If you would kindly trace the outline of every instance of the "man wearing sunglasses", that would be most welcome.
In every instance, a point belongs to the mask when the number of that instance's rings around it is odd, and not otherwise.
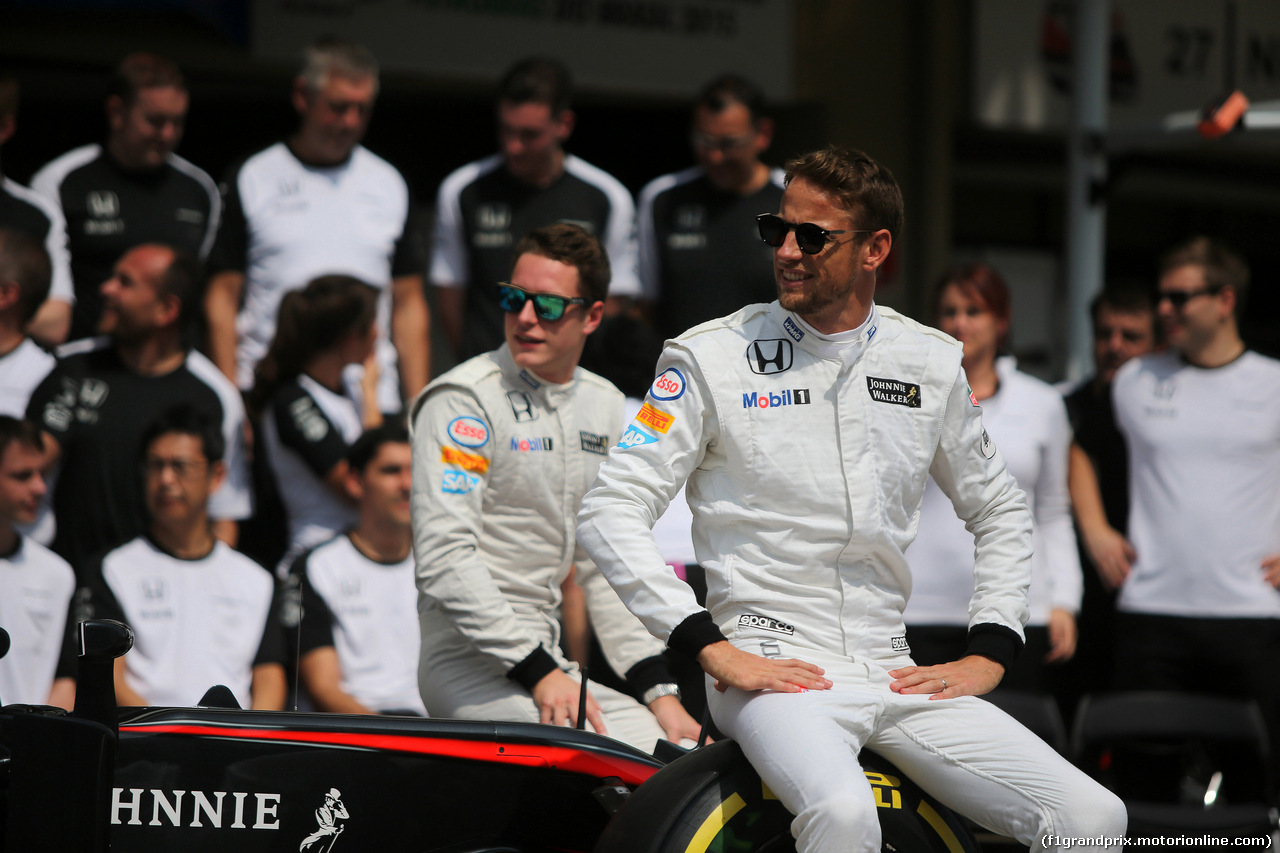
[[[690,139],[697,166],[653,179],[640,193],[638,208],[639,273],[646,302],[652,303],[654,328],[664,338],[673,337],[698,324],[733,311],[748,303],[773,300],[774,282],[768,265],[769,249],[757,239],[751,218],[761,210],[776,210],[782,195],[782,170],[767,166],[760,157],[770,146],[774,128],[773,120],[764,114],[764,96],[754,84],[736,74],[718,76],[704,88],[693,110]]]
[[[518,244],[511,278],[497,287],[504,316],[505,344],[491,352],[471,359],[432,382],[412,407],[413,487],[411,503],[422,640],[418,687],[431,716],[575,725],[581,690],[576,669],[559,650],[561,586],[575,566],[592,622],[609,662],[644,703],[595,683],[586,694],[585,716],[591,727],[649,752],[660,738],[695,738],[699,727],[684,711],[658,644],[624,606],[577,545],[573,526],[581,499],[624,423],[622,394],[604,379],[577,367],[587,337],[601,324],[610,278],[610,263],[599,241],[577,225],[559,224],[534,230]]]
[[[902,227],[902,196],[890,172],[861,152],[832,147],[791,161],[780,210],[759,220],[761,237],[772,246],[778,302],[752,305],[667,343],[644,409],[606,460],[580,514],[579,538],[626,602],[657,637],[696,658],[708,674],[708,706],[719,729],[739,743],[768,786],[796,817],[791,827],[799,852],[881,849],[876,801],[855,756],[866,745],[907,770],[924,789],[985,826],[1038,848],[1063,846],[1052,836],[1121,836],[1126,823],[1124,804],[995,707],[975,697],[994,688],[1022,645],[1030,570],[1031,517],[1025,499],[982,426],[981,411],[971,400],[956,341],[873,303],[876,277]],[[975,581],[967,657],[927,668],[913,666],[901,617],[912,582],[903,552],[912,540],[925,480],[932,474],[975,536]],[[708,579],[707,609],[669,573],[648,530],[686,479],[696,551]]]
[[[1240,255],[1216,240],[1199,236],[1173,249],[1161,260],[1157,312],[1171,351],[1131,360],[1118,371],[1112,389],[1117,422],[1129,448],[1130,515],[1127,530],[1135,557],[1121,581],[1116,642],[1115,685],[1127,689],[1186,690],[1252,697],[1258,701],[1275,737],[1280,732],[1280,501],[1280,362],[1248,350],[1237,326],[1249,283],[1249,269]]]

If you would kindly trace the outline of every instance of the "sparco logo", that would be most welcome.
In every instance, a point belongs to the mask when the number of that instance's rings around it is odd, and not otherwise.
[[[793,405],[804,405],[810,403],[810,389],[785,389],[777,392],[752,392],[743,394],[743,408],[769,408]]]
[[[914,408],[921,408],[920,386],[892,379],[884,379],[872,377],[867,377],[867,382],[870,395],[874,400]]]
[[[783,339],[754,340],[747,348],[746,357],[752,372],[762,375],[771,375],[789,370],[792,366],[793,356],[793,345],[791,341]]]
[[[751,614],[742,614],[738,620],[738,626],[744,628],[755,628],[781,634],[794,635],[794,626],[784,623],[772,618]]]
[[[179,826],[241,829],[276,830],[280,828],[278,812],[282,797],[279,793],[167,790],[114,787],[112,791],[111,820],[112,825],[142,825],[144,817],[149,815],[148,826]],[[146,808],[148,798],[150,807]]]
[[[908,643],[905,636],[891,638],[891,647],[893,651],[910,651]]]

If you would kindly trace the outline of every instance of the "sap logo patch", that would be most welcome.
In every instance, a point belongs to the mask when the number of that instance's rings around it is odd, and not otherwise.
[[[783,372],[791,368],[793,360],[793,345],[791,341],[783,339],[767,339],[753,341],[748,347],[745,355],[752,372],[761,375],[770,375]]]
[[[490,463],[487,458],[446,446],[442,448],[441,462],[447,465],[451,465],[467,471],[473,471],[480,474],[486,474]]]
[[[881,402],[905,406],[911,408],[921,408],[920,385],[908,383],[897,380],[867,377],[868,390],[872,399]]]
[[[443,475],[441,491],[450,494],[465,494],[470,492],[481,482],[479,477],[463,471],[447,470]]]
[[[654,400],[666,402],[678,399],[685,393],[686,387],[685,379],[680,371],[675,368],[669,368],[656,378],[650,389],[649,394]]]
[[[584,431],[579,431],[581,451],[603,455],[607,455],[608,449],[608,436],[595,434]]]
[[[676,417],[656,409],[646,403],[635,416],[635,420],[650,427],[660,433],[666,434]]]
[[[525,452],[549,452],[553,450],[553,437],[536,437],[521,439],[512,438],[510,439],[510,449],[514,451]]]
[[[794,626],[769,617],[752,614],[741,614],[738,619],[738,627],[743,628],[753,628],[786,635],[794,635]]]
[[[797,343],[804,337],[805,333],[791,317],[787,317],[783,324],[783,328]]]
[[[489,441],[489,430],[486,424],[478,418],[471,416],[462,416],[452,420],[447,427],[447,433],[454,442],[464,447],[479,448]]]
[[[980,451],[985,458],[990,459],[995,455],[996,448],[993,442],[990,438],[985,428],[983,428],[980,443]]]
[[[891,638],[891,649],[896,652],[908,652],[910,651],[908,643],[905,636]]]
[[[514,420],[518,423],[536,420],[538,416],[538,412],[534,410],[532,397],[528,393],[521,391],[511,391],[506,394],[512,410]]]
[[[624,450],[647,444],[656,443],[657,437],[643,430],[632,424],[623,433],[618,443],[617,447]]]
[[[785,406],[810,404],[811,400],[809,389],[785,389],[777,392],[752,392],[743,394],[743,407],[764,409]]]

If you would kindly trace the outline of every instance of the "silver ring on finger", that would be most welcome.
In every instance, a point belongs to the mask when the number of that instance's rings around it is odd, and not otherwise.
[[[945,678],[943,678],[942,680],[941,678],[941,683],[944,690],[947,689],[947,683]]]

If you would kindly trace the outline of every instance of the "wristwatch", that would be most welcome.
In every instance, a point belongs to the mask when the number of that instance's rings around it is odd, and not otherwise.
[[[642,704],[647,706],[657,699],[666,696],[674,696],[679,700],[681,696],[681,692],[677,684],[673,683],[659,683],[649,688],[643,693],[641,698]]]

